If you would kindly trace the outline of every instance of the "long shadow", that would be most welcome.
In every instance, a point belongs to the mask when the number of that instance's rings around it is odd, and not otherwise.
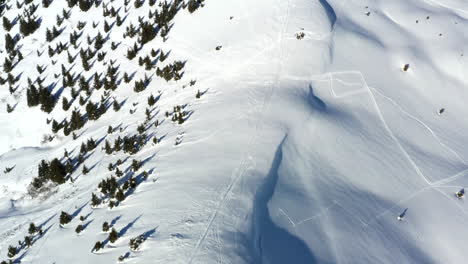
[[[255,257],[255,263],[263,263],[276,264],[293,263],[298,264],[302,263],[307,264],[313,264],[317,262],[315,257],[304,241],[278,226],[271,219],[268,208],[268,204],[274,193],[279,176],[278,171],[283,157],[282,148],[287,136],[286,136],[279,145],[276,152],[271,168],[264,182],[255,195],[253,213],[253,246]]]
[[[93,219],[89,221],[83,225],[83,230],[81,231],[84,231],[89,225],[90,224],[95,220]]]
[[[121,219],[122,215],[116,217],[111,221],[110,226],[110,227],[114,227],[117,222],[117,221]]]
[[[142,235],[144,239],[145,240],[152,236],[155,232],[156,232],[157,228],[157,227],[150,230],[143,233]]]
[[[327,14],[329,20],[332,25],[332,27],[335,25],[337,18],[335,10],[332,7],[328,2],[327,0],[319,0],[320,3],[325,10]]]
[[[140,219],[142,215],[139,216],[129,223],[119,231],[119,237],[121,237],[126,234],[127,231]]]
[[[73,219],[79,215],[79,214],[82,210],[89,202],[87,202],[85,203],[75,210],[71,215],[72,219]]]
[[[309,87],[309,91],[308,100],[309,104],[315,109],[324,112],[327,110],[327,107],[325,103],[317,96],[314,93],[313,87],[310,84]]]
[[[51,220],[56,217],[57,213],[54,214],[48,218],[43,222],[39,225],[37,227],[38,229],[42,229],[42,227],[43,227]]]

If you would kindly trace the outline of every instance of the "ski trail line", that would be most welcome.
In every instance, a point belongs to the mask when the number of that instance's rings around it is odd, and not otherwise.
[[[292,219],[282,208],[278,208],[278,211],[286,217],[294,229],[295,232],[295,229],[296,225]]]
[[[460,155],[455,151],[451,148],[444,144],[441,140],[431,128],[422,121],[409,113],[406,111],[397,103],[392,99],[386,96],[375,88],[371,87],[369,87],[369,88],[388,100],[394,104],[399,110],[412,119],[419,123],[426,128],[437,142],[444,148],[451,153],[456,156],[459,161],[466,165],[467,165],[466,161],[462,159]]]
[[[450,200],[448,201],[453,200],[453,197],[451,197],[445,193],[440,190],[436,188],[434,189],[437,191],[448,199]],[[468,216],[468,212],[460,205],[456,202],[455,204],[459,209],[462,213]]]
[[[311,80],[323,81],[329,79],[330,83],[329,88],[333,96],[337,98],[344,97],[342,96],[337,96],[333,89],[333,74],[352,73],[360,75],[367,91],[370,96],[380,120],[391,137],[403,153],[417,173],[428,185],[405,198],[399,201],[393,206],[385,210],[363,225],[366,227],[380,218],[384,215],[404,202],[412,199],[423,192],[427,190],[439,187],[445,187],[440,185],[450,183],[459,178],[466,176],[468,169],[458,173],[445,179],[433,182],[429,181],[419,168],[404,149],[399,141],[393,133],[386,122],[375,98],[372,90],[376,91],[380,94],[376,89],[369,86],[368,85],[363,75],[360,71],[344,71],[340,72],[331,72],[321,75],[315,75],[311,76]],[[465,164],[466,164],[455,151],[443,144],[433,131],[425,124],[399,107],[401,111],[413,119],[420,123],[430,131],[433,136],[439,143],[442,146],[454,154]],[[354,95],[359,94],[359,92],[354,91],[348,95]],[[298,223],[300,223],[307,220],[303,220]],[[339,203],[336,204],[342,207]],[[389,98],[390,101],[395,102]]]
[[[441,7],[445,8],[449,10],[456,11],[463,13],[464,15],[468,15],[468,11],[463,9],[458,8],[449,6],[445,4],[438,2],[440,1],[432,0],[422,0],[427,3],[429,3],[430,2]]]
[[[206,227],[204,232],[198,241],[195,247],[187,264],[193,263],[201,246],[205,240],[209,231],[211,228],[221,208],[234,187],[238,181],[247,171],[246,166],[249,160],[250,154],[255,148],[250,148],[244,156],[245,157],[241,160],[239,168],[240,172],[230,183],[219,201]],[[283,36],[286,31],[289,17],[289,12],[291,1],[292,0],[288,0],[287,5],[285,20],[282,26],[282,30],[278,39],[278,42],[280,50],[280,63],[276,80],[276,84],[275,86],[279,87],[280,77],[281,72],[283,67],[282,61],[283,53],[282,44],[283,40]],[[253,146],[257,138],[260,127],[261,119],[258,119],[255,129],[254,135],[252,137],[249,143],[249,146]],[[271,87],[270,91],[263,100],[262,109],[261,113],[263,113],[267,105],[270,101],[272,95],[274,91],[274,87]]]
[[[397,145],[416,172],[428,185],[432,185],[432,184],[421,171],[419,168],[411,158],[410,156],[403,147],[399,141],[393,133],[386,122],[384,118],[380,108],[373,94],[364,78],[364,77],[361,72],[355,72],[360,75],[363,81],[365,86],[367,89],[371,99],[374,105],[376,112],[384,127]],[[333,82],[333,75],[331,75],[332,80]]]

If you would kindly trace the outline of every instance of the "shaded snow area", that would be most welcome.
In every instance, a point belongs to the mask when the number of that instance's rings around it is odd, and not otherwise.
[[[6,2],[0,34],[0,243],[0,263],[236,263],[276,264],[295,263],[466,263],[468,232],[468,202],[455,194],[468,185],[468,73],[468,3],[464,0],[254,0],[157,1],[113,0],[93,1],[88,11],[80,3],[70,8],[66,0]],[[55,157],[64,166],[70,161],[67,173],[34,186],[30,184],[41,177],[40,161],[51,162]],[[28,106],[30,86],[45,87],[57,104],[49,113],[39,106]],[[27,37],[20,29],[27,11],[35,7],[34,16],[41,26]],[[71,122],[72,111],[80,111],[84,125],[68,132],[66,126],[53,133],[54,122]],[[163,27],[158,16],[170,5],[176,11]],[[101,105],[106,112],[94,119],[89,102]],[[133,137],[140,139],[116,148],[116,139]],[[114,191],[104,190],[104,179],[115,179]],[[16,53],[7,49],[7,34],[14,39]],[[47,31],[56,26],[57,37],[46,40]],[[178,71],[166,66],[178,61],[183,65]],[[146,21],[152,26],[145,36],[142,24]],[[102,48],[97,48],[98,31],[103,38]],[[96,146],[82,148],[92,137]],[[140,44],[152,30],[158,34]],[[104,87],[95,88],[95,74]],[[69,110],[62,107],[63,98],[69,100]],[[72,45],[70,35],[76,32],[77,41]],[[11,29],[5,28],[5,18],[11,22]],[[38,228],[28,233],[31,222]],[[130,54],[138,43],[134,59]],[[128,34],[132,24],[136,34]],[[152,94],[156,103],[147,101]],[[106,221],[110,230],[102,230]]]

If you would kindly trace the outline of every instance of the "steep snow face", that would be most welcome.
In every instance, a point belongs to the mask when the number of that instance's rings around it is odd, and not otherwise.
[[[133,93],[133,84],[123,84],[111,95],[124,102],[120,112],[109,111],[100,119],[78,131],[78,141],[61,135],[50,142],[41,142],[43,135],[51,132],[46,118],[62,119],[69,116],[58,105],[50,115],[26,106],[24,95],[28,77],[37,78],[36,63],[47,66],[45,84],[53,83],[62,63],[81,72],[81,61],[68,65],[66,54],[55,58],[61,62],[53,65],[47,57],[45,30],[55,24],[55,17],[67,4],[56,0],[48,9],[38,8],[43,24],[38,32],[20,41],[25,58],[13,70],[14,75],[25,74],[19,81],[20,90],[12,97],[6,88],[0,91],[2,106],[17,104],[13,113],[0,113],[0,168],[15,167],[0,180],[0,254],[25,236],[30,221],[42,226],[44,233],[34,244],[14,259],[23,263],[113,263],[119,256],[127,255],[125,262],[136,263],[464,263],[468,205],[454,194],[468,184],[467,115],[466,43],[468,39],[468,4],[461,0],[297,0],[217,1],[207,0],[205,6],[192,14],[185,12],[177,14],[167,42],[157,38],[140,51],[143,57],[153,48],[170,52],[170,59],[187,60],[183,80],[169,82],[156,78],[143,93]],[[101,142],[85,162],[92,172],[84,176],[79,168],[72,176],[74,181],[52,188],[44,200],[32,199],[27,193],[27,186],[36,175],[39,160],[63,156],[64,149],[77,156],[81,143],[90,137]],[[124,180],[130,176],[132,159],[144,160],[142,169],[151,172],[148,180],[144,181],[116,208],[90,208],[91,192],[98,193],[97,183],[113,174],[107,167],[118,159],[123,160]],[[146,132],[161,139],[157,145],[149,144],[132,157],[120,152],[107,156],[102,148],[106,139],[112,142],[118,136],[132,135],[145,118],[146,99],[150,94],[161,94],[153,118],[164,122]],[[131,8],[122,27],[113,27],[109,38],[123,43],[113,52],[108,42],[102,49],[111,57],[95,63],[91,72],[105,72],[109,60],[116,60],[122,70],[142,79],[147,72],[124,56],[135,40],[120,39],[129,23],[137,23],[139,16],[148,16],[149,3],[140,8]],[[85,49],[87,35],[95,36],[104,22],[100,6],[84,13],[75,8],[64,24],[65,30],[53,43],[66,42],[78,21],[87,21],[81,41]],[[163,114],[184,103],[192,113],[182,126],[173,122]],[[109,244],[101,226],[105,220],[117,229],[120,236],[116,243]],[[139,251],[128,250],[129,239],[142,234],[147,239]],[[62,228],[57,221],[61,211],[67,211],[75,218]],[[68,89],[62,90],[59,83],[51,89],[60,96],[70,96]],[[105,246],[97,253],[90,252],[96,241],[105,241]],[[107,135],[107,125],[121,126],[123,131]],[[124,0],[103,1],[117,8],[124,5]],[[5,14],[11,19],[19,11],[14,7]],[[78,235],[73,231],[80,222],[85,230]],[[103,93],[96,91],[91,97],[97,102]],[[194,99],[197,89],[203,93],[200,99]],[[197,81],[194,86],[187,86],[191,79]],[[92,27],[93,22],[100,23],[97,29]],[[16,25],[10,34],[19,32]],[[36,54],[38,48],[46,53]]]
[[[463,146],[467,138],[459,133],[466,130],[465,109],[460,100],[466,100],[465,79],[461,73],[466,64],[463,44],[466,34],[466,3],[451,1],[370,1],[364,4],[353,1],[329,1],[337,15],[337,24],[333,36],[332,61],[323,74],[313,74],[298,80],[285,78],[278,103],[292,93],[301,104],[296,104],[288,115],[286,138],[279,146],[277,158],[273,162],[266,180],[270,182],[268,213],[259,218],[257,243],[262,260],[267,263],[283,263],[287,258],[299,263],[441,263],[464,261],[463,237],[467,235],[462,223],[467,216],[465,203],[453,194],[466,185],[467,153]],[[444,107],[453,109],[438,116],[438,110]],[[411,64],[408,73],[401,70],[406,63]],[[296,245],[295,250],[284,250],[290,244]],[[396,217],[406,211],[401,223]]]

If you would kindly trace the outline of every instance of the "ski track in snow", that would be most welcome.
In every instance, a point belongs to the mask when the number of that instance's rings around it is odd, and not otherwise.
[[[450,6],[435,0],[422,0],[427,3],[432,3],[436,5],[438,5],[449,10],[457,11],[463,13],[464,15],[468,15],[468,11],[466,10]]]
[[[240,162],[238,168],[239,172],[229,184],[218,203],[202,235],[196,245],[187,264],[191,264],[195,259],[199,250],[206,238],[220,210],[225,203],[232,190],[239,180],[241,178],[245,175],[249,167],[249,161],[254,161],[251,158],[251,154],[255,149],[255,142],[261,129],[261,117],[257,121],[253,135],[250,140],[248,146],[251,146]],[[289,13],[291,2],[293,0],[288,0],[286,11],[285,20],[282,24],[282,29],[277,40],[277,44],[280,50],[278,71],[275,83],[269,90],[263,100],[260,113],[264,113],[266,106],[267,108],[275,89],[279,87],[281,78],[281,73],[283,66],[283,59],[284,53],[282,48],[284,35],[286,31],[289,19]]]
[[[436,181],[430,181],[423,173],[403,147],[401,143],[391,130],[386,122],[381,110],[374,96],[373,91],[381,95],[397,107],[401,112],[422,125],[430,132],[433,137],[442,147],[456,156],[459,161],[466,165],[468,165],[456,151],[446,145],[427,124],[406,111],[397,103],[392,99],[386,96],[375,88],[368,86],[364,76],[360,71],[340,71],[338,72],[330,72],[318,75],[314,75],[308,78],[297,76],[288,76],[288,79],[306,81],[328,81],[331,94],[336,98],[342,98],[368,93],[375,107],[376,112],[380,119],[386,130],[419,176],[426,182],[427,186],[419,190],[395,203],[395,205],[378,214],[366,222],[362,220],[359,216],[350,212],[336,200],[333,200],[333,205],[327,207],[317,214],[305,219],[295,222],[283,209],[279,208],[278,211],[285,216],[291,224],[296,233],[296,226],[306,222],[315,220],[322,216],[328,211],[339,205],[344,210],[359,221],[365,229],[371,224],[379,219],[400,205],[416,197],[427,190],[433,189],[448,197],[448,195],[439,190],[439,188],[463,188],[463,186],[443,186],[449,184],[457,179],[464,177],[468,175],[468,169],[464,170],[440,180]],[[334,75],[338,74],[356,74],[361,78],[364,88],[337,94],[333,88],[334,81],[350,85],[356,85],[359,83],[348,82],[338,79],[334,79]],[[468,215],[467,211],[457,204],[457,205],[464,213]]]
[[[282,208],[278,208],[278,212],[286,217],[295,232],[297,226],[316,220],[323,216],[327,217],[327,212],[337,207],[341,207],[346,213],[359,220],[363,226],[367,227],[400,205],[416,197],[425,191],[433,189],[449,199],[453,198],[439,189],[441,188],[459,188],[463,186],[443,186],[468,175],[468,169],[436,181],[430,181],[423,173],[388,126],[373,93],[376,93],[387,99],[404,114],[427,129],[440,146],[456,156],[463,164],[468,165],[457,152],[445,144],[427,124],[406,111],[395,101],[373,87],[369,87],[362,73],[358,71],[344,71],[342,72],[331,72],[314,76],[308,80],[318,79],[330,82],[330,91],[335,98],[344,98],[368,93],[375,106],[375,110],[386,130],[410,163],[416,172],[428,185],[399,201],[393,206],[380,213],[366,222],[357,215],[350,212],[337,201],[333,200],[331,205],[321,208],[320,212],[305,219],[296,221],[285,212]],[[211,230],[214,230],[214,238],[217,243],[218,263],[224,263],[218,225],[215,221],[220,211],[229,200],[233,190],[242,178],[255,164],[252,154],[256,145],[256,140],[261,135],[262,125],[261,117],[257,119],[253,135],[249,141],[249,148],[241,159],[232,179],[223,192],[212,214],[202,235],[199,239],[187,263],[192,264]],[[239,64],[222,71],[216,76],[205,80],[219,79],[227,75],[234,74],[239,70],[249,66],[257,58],[279,47],[280,48],[278,72],[274,83],[270,86],[263,99],[259,112],[264,113],[269,106],[271,98],[280,85],[281,78],[285,77],[281,73],[283,67],[283,59],[284,53],[282,47],[284,40],[293,39],[284,37],[289,19],[290,5],[292,0],[288,0],[286,13],[283,29],[280,33],[277,43],[273,43]],[[362,83],[353,83],[334,78],[334,74],[341,74],[343,73],[359,75],[365,87],[337,94],[333,87],[334,80],[346,85],[356,85]],[[51,229],[40,240],[40,246],[35,248],[30,252],[26,251],[25,257],[36,257],[49,238],[49,233],[55,228],[59,228],[51,223]],[[334,33],[335,24],[332,31],[326,34],[316,34],[306,31],[307,35],[306,40],[324,40]],[[434,0],[421,0],[429,3],[433,3],[448,9],[458,11],[468,16],[468,11],[451,7]],[[221,65],[214,62],[215,55],[205,52],[213,61],[205,62],[206,68]],[[194,47],[189,43],[179,39],[172,39],[182,47]],[[72,208],[79,198],[71,202],[62,204],[61,209]],[[250,17],[248,10],[241,1],[237,1],[245,13],[243,17]],[[199,62],[200,58],[188,53],[183,54]],[[467,216],[468,212],[456,202],[456,206]],[[300,77],[288,76],[289,79],[306,80],[306,78]],[[55,204],[49,209],[41,209],[46,212],[55,210]],[[104,154],[99,163],[97,171],[100,171]],[[253,25],[249,19],[249,30],[253,32]],[[15,227],[23,225],[32,219],[28,219]],[[83,191],[78,197],[88,193]],[[35,222],[43,216],[37,216]],[[216,35],[210,34],[213,39]],[[39,158],[34,164],[41,160]],[[28,169],[24,167],[23,172]],[[71,193],[78,190],[73,189]]]
[[[275,89],[279,89],[281,81],[283,77],[282,70],[284,67],[284,56],[283,41],[291,39],[284,36],[288,28],[291,5],[291,0],[287,0],[287,5],[285,19],[278,39],[276,43],[273,43],[262,50],[243,63],[239,64],[237,67],[233,67],[210,79],[220,78],[220,76],[232,74],[248,65],[258,57],[271,50],[279,46],[279,66],[274,83],[272,84],[262,103],[259,113],[265,113],[266,108],[267,108],[274,93]],[[186,263],[190,264],[194,261],[200,248],[205,240],[221,208],[229,199],[233,189],[243,177],[249,169],[255,167],[255,161],[252,157],[251,153],[255,148],[255,142],[261,132],[261,120],[258,120],[256,124],[254,135],[249,142],[249,146],[252,146],[242,160],[238,168],[240,171],[236,177],[231,181],[218,204],[212,216],[209,221],[204,233],[199,240],[188,262]],[[323,34],[316,34],[312,32],[308,32],[308,39],[318,41],[322,41],[333,35],[336,27],[336,23],[334,23],[329,33]],[[294,225],[294,223],[284,211],[281,212],[289,219],[290,223]],[[238,224],[238,219],[236,218],[234,227]],[[219,255],[221,255],[221,247],[219,247]],[[235,244],[237,248],[237,240]]]
[[[430,189],[434,189],[448,197],[445,193],[441,192],[438,188],[448,187],[457,188],[462,188],[462,186],[442,186],[448,184],[459,178],[466,176],[468,169],[460,172],[441,180],[435,181],[430,181],[416,164],[389,127],[375,98],[374,92],[382,96],[393,104],[405,115],[414,120],[428,130],[441,147],[453,154],[461,162],[467,166],[467,163],[456,151],[446,145],[427,124],[406,111],[396,102],[375,88],[368,86],[367,82],[363,75],[360,71],[342,71],[340,72],[331,72],[319,75],[312,76],[311,80],[328,80],[330,83],[330,90],[333,96],[338,99],[368,93],[374,105],[375,110],[385,129],[404,155],[415,171],[428,186],[421,189],[397,202],[394,206],[390,207],[366,222],[358,216],[349,211],[337,201],[333,199],[333,204],[325,208],[321,212],[310,217],[296,222],[281,208],[278,209],[279,213],[285,216],[295,231],[297,226],[310,221],[315,220],[322,216],[337,206],[342,208],[346,213],[354,217],[361,223],[363,227],[367,227],[372,223],[388,213],[399,205],[416,197],[425,191]],[[209,221],[205,231],[196,246],[188,263],[191,264],[196,257],[197,253],[207,236],[222,206],[228,200],[233,188],[246,172],[253,165],[248,162],[256,162],[247,153],[238,167],[240,171],[238,174],[228,186]],[[281,36],[277,44],[273,44],[259,52],[250,59],[239,65],[231,68],[221,74],[231,74],[245,66],[249,65],[253,59],[275,48],[279,44],[281,47],[283,36]],[[337,94],[333,86],[334,80],[345,85],[359,85],[363,84],[363,88]],[[355,82],[347,82],[333,77],[337,74],[357,74],[361,79],[363,83]],[[334,32],[335,24],[331,32],[324,35],[310,33],[308,39],[315,40],[323,40],[329,37]],[[274,91],[272,88],[266,96],[261,108],[261,113],[264,111]],[[257,123],[254,135],[249,145],[255,145],[254,141],[258,136],[260,122]],[[438,2],[431,0],[425,0],[432,2],[449,9],[453,9],[468,14],[467,11],[456,8],[452,8]],[[279,87],[281,75],[279,72],[273,86]],[[304,80],[304,77],[287,76],[288,79]],[[282,68],[283,61],[281,57],[284,56],[281,49],[280,55],[280,68]],[[288,2],[288,8],[287,13],[289,13],[289,8],[290,2]],[[464,213],[468,214],[464,209],[458,205],[462,209]],[[287,19],[284,28],[287,28]],[[286,33],[284,29],[281,34]],[[219,255],[222,255],[220,251]]]

